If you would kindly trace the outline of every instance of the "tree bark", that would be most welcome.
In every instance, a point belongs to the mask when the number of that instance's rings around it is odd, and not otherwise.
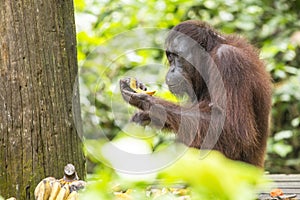
[[[74,164],[80,178],[84,178],[85,170],[85,161],[82,149],[81,135],[82,131],[81,127],[77,75],[78,70],[76,48],[76,41],[73,0],[0,0],[0,135],[0,195],[6,198],[13,196],[19,199],[34,199],[33,191],[38,182],[45,177],[52,176],[60,179],[63,175],[63,168],[68,163]]]

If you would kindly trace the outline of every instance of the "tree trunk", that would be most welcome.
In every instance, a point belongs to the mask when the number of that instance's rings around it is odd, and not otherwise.
[[[84,178],[85,170],[85,162],[82,149],[81,136],[82,131],[81,127],[77,75],[78,70],[77,61],[75,28],[73,4],[73,0],[0,0],[0,135],[0,195],[6,198],[13,196],[19,200],[24,199],[34,199],[33,191],[38,182],[44,177],[53,176],[60,179],[63,175],[63,168],[68,163],[74,163],[80,178]]]

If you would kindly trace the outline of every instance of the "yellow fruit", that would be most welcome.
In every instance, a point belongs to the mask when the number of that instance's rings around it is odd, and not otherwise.
[[[46,199],[50,196],[51,188],[51,183],[56,180],[55,179],[54,177],[48,177],[39,182],[39,184],[37,185],[35,189],[34,194],[36,200],[42,200]]]
[[[129,85],[132,90],[137,93],[142,93],[147,94],[151,96],[155,94],[154,93],[157,91],[145,91],[137,87],[137,80],[134,78],[130,78],[130,83]]]
[[[45,186],[44,197],[43,195],[43,200],[48,200],[49,197],[52,189],[50,183],[50,181],[48,180],[44,180],[43,182]]]
[[[69,185],[67,184],[63,186],[60,190],[56,198],[56,200],[66,200],[69,195],[70,192]]]
[[[125,193],[129,195],[134,191],[132,189],[128,189]]]
[[[130,195],[126,193],[119,192],[115,192],[114,194],[116,198],[117,197],[118,200],[128,200],[132,199]]]
[[[48,200],[49,195],[50,197],[51,188],[50,181],[46,179],[45,179],[41,181],[36,188],[34,194],[35,192],[35,198],[38,200]]]
[[[61,188],[61,186],[59,182],[56,181],[52,183],[52,190],[50,194],[49,200],[56,200],[56,196],[57,196]]]
[[[71,192],[67,199],[68,200],[78,200],[79,196],[77,192],[76,191],[72,191],[74,192]]]

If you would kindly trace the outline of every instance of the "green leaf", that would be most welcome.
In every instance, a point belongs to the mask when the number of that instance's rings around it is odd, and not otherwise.
[[[293,136],[293,132],[290,130],[283,130],[285,131],[281,131],[275,134],[274,139],[275,141],[279,141],[285,139],[291,138]]]
[[[209,152],[204,159],[200,157],[200,150],[190,148],[178,161],[171,166],[163,170],[158,176],[164,180],[172,182],[177,181],[184,181],[190,185],[192,189],[190,189],[196,193],[195,199],[200,199],[204,200],[213,199],[228,199],[232,200],[249,199],[253,199],[255,195],[255,188],[261,183],[263,172],[259,169],[247,164],[226,159],[222,154],[214,151]],[[243,191],[238,193],[235,191]]]
[[[74,0],[75,8],[77,12],[79,11],[83,11],[86,5],[85,2],[85,0]]]
[[[291,121],[291,125],[294,127],[296,127],[300,125],[300,117],[298,117],[296,118]]]
[[[282,143],[275,143],[273,147],[273,151],[280,156],[284,158],[285,157],[291,152],[292,152],[292,148],[291,145],[289,145]]]

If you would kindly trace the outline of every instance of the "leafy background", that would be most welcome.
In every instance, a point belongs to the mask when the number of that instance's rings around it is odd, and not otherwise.
[[[271,128],[268,143],[265,170],[271,173],[299,173],[300,169],[300,61],[299,55],[300,51],[300,1],[294,0],[280,0],[276,1],[266,0],[259,1],[253,0],[197,0],[193,1],[177,0],[121,0],[75,0],[78,46],[78,57],[80,65],[80,76],[82,112],[86,146],[86,152],[89,162],[88,167],[91,180],[101,177],[103,181],[93,186],[91,191],[107,188],[109,183],[113,181],[116,175],[111,168],[106,168],[102,161],[100,147],[109,140],[117,141],[131,134],[140,137],[145,137],[145,146],[150,147],[146,151],[158,151],[173,143],[173,136],[162,131],[147,130],[127,124],[134,109],[125,104],[118,91],[118,79],[129,75],[134,76],[148,84],[149,88],[157,90],[157,96],[171,100],[177,101],[168,91],[164,81],[164,77],[167,70],[166,61],[163,49],[160,45],[165,35],[155,35],[155,30],[169,29],[182,21],[190,19],[199,19],[207,22],[221,32],[227,34],[237,34],[246,38],[254,45],[261,50],[261,58],[265,60],[267,69],[272,75],[274,86],[273,90],[272,105]],[[143,49],[124,53],[124,49],[139,46],[142,41],[154,48],[148,49]],[[138,39],[131,35],[127,35],[126,31],[132,31],[147,27],[156,27],[145,32],[140,32]],[[217,199],[234,199],[233,195],[225,197],[225,189]],[[105,198],[111,198],[99,193],[92,193],[87,195],[101,195]],[[244,177],[243,181],[252,181]],[[149,39],[149,34],[156,36]],[[200,170],[195,166],[194,171]],[[118,40],[113,40],[121,35]],[[231,189],[228,185],[227,192]],[[140,147],[135,151],[141,151]],[[243,172],[243,166],[239,169]]]

